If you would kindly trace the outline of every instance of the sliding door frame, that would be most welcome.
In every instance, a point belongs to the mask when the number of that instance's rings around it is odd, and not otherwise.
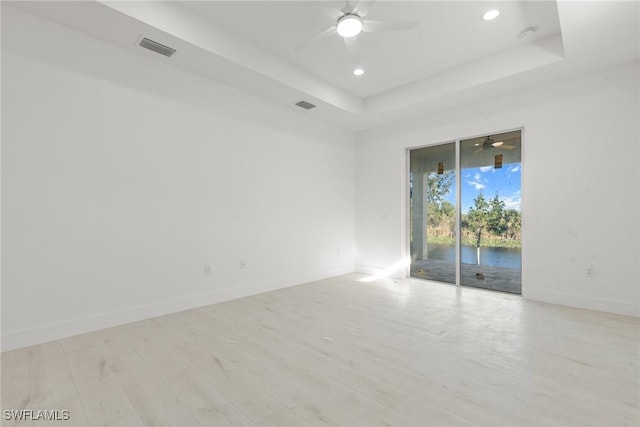
[[[521,238],[521,291],[520,296],[524,296],[524,248],[523,244],[525,224],[524,179],[525,161],[525,126],[477,134],[473,136],[461,137],[440,142],[413,146],[405,148],[405,174],[404,197],[405,221],[403,234],[405,257],[408,261],[405,272],[406,278],[411,278],[411,222],[411,178],[410,157],[411,151],[429,147],[433,147],[448,144],[455,142],[455,167],[456,175],[455,182],[456,186],[455,237],[456,249],[455,286],[461,287],[461,253],[462,247],[460,234],[461,230],[461,164],[460,147],[461,141],[509,132],[520,131],[521,145],[521,180],[520,184],[521,198],[521,226],[523,231]]]

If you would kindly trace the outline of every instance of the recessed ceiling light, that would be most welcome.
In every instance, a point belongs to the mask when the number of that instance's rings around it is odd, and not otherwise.
[[[341,36],[347,38],[355,36],[359,34],[362,30],[362,22],[361,18],[357,15],[350,15],[348,14],[339,19],[337,25],[337,33]]]
[[[363,69],[358,67],[359,68],[357,68],[353,70],[353,74],[356,76],[360,76],[364,74],[364,70]]]
[[[483,16],[483,20],[488,21],[492,20],[498,17],[500,13],[500,11],[496,9],[494,9],[486,12]]]

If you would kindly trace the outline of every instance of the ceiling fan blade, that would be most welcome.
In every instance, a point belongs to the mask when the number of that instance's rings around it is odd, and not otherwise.
[[[351,12],[351,13],[356,14],[362,17],[363,17],[367,16],[375,1],[376,0],[360,0],[353,8]]]
[[[340,17],[344,15],[343,11],[334,7],[330,4],[323,2],[321,2],[319,6],[323,14],[324,15],[332,19],[332,20],[336,20],[340,18]]]
[[[318,34],[308,39],[300,44],[296,46],[294,50],[297,52],[303,49],[312,44],[316,43],[325,39],[337,33],[336,27],[335,25],[330,27]]]
[[[419,23],[416,21],[389,21],[367,20],[363,20],[363,32],[377,32],[388,31],[407,30],[415,28]]]
[[[473,152],[472,155],[478,154],[479,152],[483,151],[483,149],[481,146],[480,148]]]
[[[352,14],[354,9],[357,4],[358,3],[353,3],[348,0],[346,0],[346,4],[341,10],[342,13],[345,14]]]
[[[343,38],[348,51],[350,56],[351,56],[352,60],[356,66],[361,66],[361,60],[357,41],[357,37],[349,37],[347,38]]]
[[[340,10],[338,10],[326,8],[322,11],[323,15],[324,15],[332,20],[336,21],[341,17],[344,15]]]
[[[517,146],[502,144],[504,145],[502,145],[496,148],[506,149],[511,150],[511,149],[515,149],[516,147]]]

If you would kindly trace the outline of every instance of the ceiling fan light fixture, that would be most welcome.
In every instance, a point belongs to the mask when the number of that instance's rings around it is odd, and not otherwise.
[[[339,35],[346,38],[353,37],[359,34],[362,30],[363,25],[361,19],[358,15],[352,14],[347,14],[339,19],[336,28]]]
[[[500,11],[496,9],[492,9],[484,13],[484,14],[482,18],[484,21],[488,21],[492,20],[496,18],[500,15]]]
[[[353,74],[356,76],[360,76],[364,74],[364,69],[360,67],[353,69]]]
[[[496,141],[498,142],[493,142],[491,145],[494,147],[498,147],[504,144],[504,142],[502,141]]]

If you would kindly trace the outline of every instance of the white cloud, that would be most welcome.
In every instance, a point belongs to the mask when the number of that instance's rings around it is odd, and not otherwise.
[[[489,171],[493,169],[493,167],[491,166],[486,166],[482,167],[479,167],[480,171],[484,173]]]
[[[513,193],[509,196],[502,197],[500,198],[505,204],[505,208],[508,209],[514,209],[520,211],[521,211],[521,193],[522,192],[518,191]]]
[[[477,191],[481,190],[485,188],[485,184],[488,183],[488,179],[481,174],[480,172],[476,172],[471,180],[467,180],[466,182],[470,185],[474,187]],[[482,172],[484,168],[481,167],[480,169]],[[491,169],[491,167],[488,168]]]
[[[467,181],[468,184],[474,187],[475,187],[476,190],[481,190],[485,187],[484,184],[481,183],[476,180],[477,181]]]
[[[520,170],[520,166],[519,164],[514,166],[509,167],[509,172],[514,173],[519,171]]]

